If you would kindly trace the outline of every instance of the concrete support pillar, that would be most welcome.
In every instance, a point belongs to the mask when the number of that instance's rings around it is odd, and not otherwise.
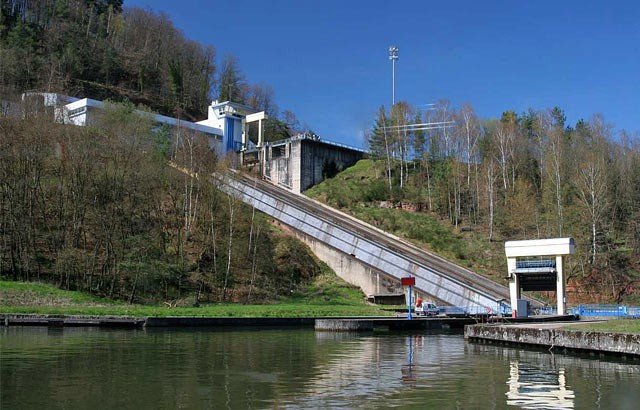
[[[258,121],[258,147],[261,147],[263,144],[263,134],[262,119],[261,119],[259,120]]]
[[[556,258],[557,282],[557,315],[564,315],[566,310],[566,297],[565,295],[566,291],[565,286],[565,282],[563,270],[563,256],[558,255]]]
[[[516,258],[507,258],[508,272],[509,279],[510,301],[512,311],[515,311],[517,308],[517,300],[521,298],[521,292],[519,280],[518,276],[514,273],[516,268]]]
[[[242,123],[242,151],[246,150],[247,148],[248,133],[247,132],[247,124],[243,118]]]

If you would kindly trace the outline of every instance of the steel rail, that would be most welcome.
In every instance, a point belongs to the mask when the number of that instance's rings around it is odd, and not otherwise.
[[[263,181],[236,172],[228,175],[237,181],[249,185],[253,188],[277,199],[303,212],[311,212],[314,216],[365,240],[371,243],[381,245],[389,251],[398,255],[413,264],[420,266],[435,275],[443,277],[463,287],[480,294],[494,301],[509,300],[509,293],[508,288],[478,274],[419,248],[414,245],[345,214],[309,198],[289,192]],[[530,299],[534,305],[540,304],[537,300]],[[388,276],[396,278],[393,274],[386,272]],[[376,271],[381,269],[372,266]],[[421,279],[428,281],[425,277]]]
[[[452,295],[464,301],[471,302],[461,306],[468,306],[472,305],[490,307],[495,307],[498,300],[494,295],[489,295],[480,291],[472,285],[442,274],[430,267],[393,250],[379,245],[375,245],[376,241],[347,229],[332,221],[320,217],[316,214],[308,214],[309,211],[280,198],[278,201],[283,204],[312,217],[325,224],[350,235],[358,240],[374,245],[391,256],[396,256],[408,263],[421,268],[431,275],[437,277],[436,282],[414,271],[413,275],[430,285],[448,294],[451,299]],[[329,246],[336,248],[340,252],[349,253],[334,244],[341,241],[346,249],[354,247],[353,243],[345,240],[335,234],[315,228],[322,233],[322,240],[318,235],[316,239],[323,241]],[[364,250],[360,248],[357,259],[362,263],[391,278],[397,280],[401,277],[392,274],[379,266],[373,265],[364,260],[363,255],[369,255],[374,258],[380,259],[379,255]],[[233,196],[248,196],[244,189],[227,184],[222,190]],[[262,206],[275,209],[282,213],[281,207],[275,207],[255,197],[249,196],[258,210]],[[406,268],[390,261],[382,259],[386,265],[393,267],[393,271],[407,272]],[[462,293],[449,287],[443,287],[442,279],[449,281],[453,285],[458,285],[463,291]],[[469,291],[473,294],[485,298],[484,304],[474,300],[472,296],[465,294],[464,290]],[[297,218],[290,214],[286,214],[288,218],[300,223],[309,225],[306,219]],[[421,288],[426,293],[441,301],[451,304],[449,301],[431,293],[427,289]],[[261,191],[256,189],[259,194],[274,198],[272,194],[265,194]],[[281,221],[297,230],[301,230],[286,221]],[[335,243],[327,243],[331,237]],[[303,234],[314,236],[303,230]],[[239,183],[246,187],[248,183]],[[278,216],[271,215],[278,220]]]

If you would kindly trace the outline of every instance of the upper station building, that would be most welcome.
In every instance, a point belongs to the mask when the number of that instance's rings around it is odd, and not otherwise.
[[[207,137],[209,146],[220,154],[239,151],[249,142],[245,142],[247,116],[251,122],[253,118],[260,118],[260,122],[266,117],[263,113],[244,105],[231,102],[219,102],[215,100],[208,109],[208,119],[196,123],[162,115],[138,111],[142,115],[149,115],[156,124],[198,132]],[[88,98],[81,99],[60,94],[52,93],[29,92],[23,94],[22,98],[31,108],[36,110],[43,106],[45,111],[51,111],[55,122],[85,126],[96,124],[99,120],[100,113],[105,107],[105,102]]]
[[[208,108],[207,119],[195,123],[162,115],[139,111],[140,115],[149,116],[158,126],[165,125],[171,128],[196,132],[206,136],[210,148],[222,155],[230,153],[240,153],[243,163],[251,165],[259,164],[259,171],[263,178],[290,191],[301,192],[355,163],[365,155],[363,150],[324,140],[312,135],[302,134],[282,140],[265,143],[263,122],[267,117],[264,111],[259,111],[242,104],[226,101],[222,102],[214,100]],[[56,122],[81,126],[97,124],[106,105],[105,102],[88,98],[77,98],[54,93],[29,92],[22,95],[23,100],[30,111],[42,110],[51,114]],[[249,139],[248,124],[257,124],[257,139],[255,143]]]

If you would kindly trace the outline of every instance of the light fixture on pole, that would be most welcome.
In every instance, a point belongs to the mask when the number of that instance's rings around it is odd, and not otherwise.
[[[392,62],[392,106],[395,105],[395,64],[397,59],[399,58],[398,53],[399,49],[395,46],[391,46],[390,48],[389,46],[389,58]]]

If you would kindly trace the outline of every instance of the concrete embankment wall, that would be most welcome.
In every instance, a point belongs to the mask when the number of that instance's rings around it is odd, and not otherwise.
[[[311,317],[293,318],[244,317],[133,317],[99,316],[67,315],[11,314],[0,314],[0,325],[9,326],[37,326],[60,327],[100,327],[123,328],[162,327],[196,327],[227,328],[234,327],[238,328],[247,327],[313,327],[316,319]]]
[[[391,241],[391,237],[373,227],[345,215],[340,215],[341,223],[335,222],[336,211],[330,211],[334,217],[319,215],[318,208],[324,207],[306,198],[286,192],[272,192],[276,188],[263,186],[263,181],[247,181],[239,177],[227,175],[216,181],[220,189],[265,213],[296,231],[322,243],[327,249],[331,249],[349,256],[340,260],[343,264],[351,258],[360,261],[363,267],[371,267],[395,279],[397,285],[401,277],[414,276],[416,282],[415,289],[449,305],[476,308],[490,307],[495,309],[507,289],[496,283],[492,283],[493,291],[482,290],[476,283],[480,280],[487,282],[486,278],[475,278],[472,272],[466,272],[462,267],[456,267],[462,278],[434,267],[414,255],[399,251],[378,240],[383,237]],[[329,257],[326,262],[340,275],[347,270],[334,268]],[[410,245],[402,242],[403,249],[408,249]],[[411,248],[413,253],[420,250]],[[437,259],[433,254],[428,258]]]
[[[640,334],[629,334],[582,331],[570,331],[554,328],[545,328],[491,325],[471,325],[465,327],[464,338],[474,341],[487,341],[526,345],[535,345],[553,348],[561,348],[573,350],[592,351],[629,355],[640,356]]]
[[[146,318],[124,317],[98,317],[92,316],[70,315],[0,314],[0,326],[37,326],[60,327],[80,327],[144,328],[191,327],[215,329],[244,328],[260,327],[265,328],[280,328],[313,327],[317,330],[332,331],[370,331],[379,329],[390,331],[397,331],[450,328],[461,329],[465,325],[473,322],[472,318],[417,318],[413,320],[395,317],[330,317],[320,318],[308,317],[294,318],[242,317],[238,318],[230,317],[150,317]]]
[[[278,224],[281,228],[285,229],[298,239],[308,245],[311,250],[318,258],[324,262],[341,278],[347,282],[360,288],[366,295],[381,294],[401,294],[405,292],[396,278],[392,278],[381,272],[363,263],[353,256],[337,250],[324,242],[299,231],[291,229],[287,226],[283,224]]]
[[[301,192],[321,182],[325,179],[325,173],[331,169],[325,169],[325,167],[333,165],[336,170],[342,170],[354,164],[363,157],[363,152],[357,151],[351,149],[309,140],[299,140],[292,148],[292,152],[299,156],[299,159],[293,167],[300,167],[293,172],[294,178],[299,178],[299,180],[293,182],[294,187],[298,187],[296,192]]]
[[[464,325],[474,321],[472,318],[417,318],[410,320],[403,318],[319,318],[315,320],[315,330],[320,331],[333,331],[337,332],[344,331],[371,331],[375,330],[392,331],[425,330],[428,329],[462,329]]]
[[[144,326],[146,318],[134,317],[101,316],[65,315],[15,314],[0,314],[0,324],[6,326],[37,326],[60,327],[101,327],[124,328],[136,328]]]

